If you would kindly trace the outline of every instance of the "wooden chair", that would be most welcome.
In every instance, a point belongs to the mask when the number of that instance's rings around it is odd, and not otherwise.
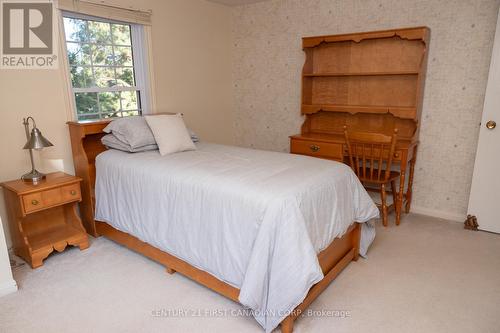
[[[388,211],[393,208],[397,211],[401,209],[397,204],[397,199],[398,195],[394,181],[400,177],[400,173],[396,171],[391,171],[391,167],[397,139],[397,129],[394,130],[394,134],[390,136],[379,133],[359,132],[348,132],[347,127],[344,127],[345,140],[347,145],[350,165],[367,190],[375,190],[380,192],[382,202],[379,208],[381,208],[383,225],[387,227]],[[387,202],[386,185],[390,183],[393,199],[393,204],[387,207]],[[400,223],[398,216],[400,214],[396,214],[396,226]],[[377,188],[367,186],[368,184]]]

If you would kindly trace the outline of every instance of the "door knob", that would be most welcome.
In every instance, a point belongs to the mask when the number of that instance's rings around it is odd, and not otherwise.
[[[491,120],[486,123],[486,127],[491,130],[495,128],[496,126],[496,122]]]

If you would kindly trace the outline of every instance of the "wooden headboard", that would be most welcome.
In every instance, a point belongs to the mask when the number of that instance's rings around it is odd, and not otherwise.
[[[81,184],[82,201],[80,204],[80,212],[83,224],[89,234],[95,237],[98,236],[95,225],[94,215],[95,209],[95,188],[96,174],[95,159],[97,155],[107,149],[101,142],[101,138],[106,134],[102,131],[112,120],[108,119],[106,120],[77,122],[73,121],[67,122],[69,127],[72,150],[73,159],[76,176],[80,176],[83,180]],[[176,113],[161,112],[150,115],[173,115]]]
[[[101,142],[101,138],[106,134],[103,130],[111,120],[102,120],[93,122],[68,122],[71,142],[74,166],[76,175],[83,179],[81,185],[82,201],[80,204],[80,212],[83,224],[87,232],[95,237],[98,236],[95,226],[94,214],[95,202],[95,182],[96,176],[95,159],[97,155],[107,149]]]

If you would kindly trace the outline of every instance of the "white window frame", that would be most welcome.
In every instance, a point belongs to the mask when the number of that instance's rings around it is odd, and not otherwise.
[[[74,88],[71,79],[69,63],[66,61],[67,64],[66,69],[72,96],[71,97],[73,109],[73,115],[77,121],[78,117],[75,94],[76,93],[126,91],[139,91],[138,108],[142,115],[151,113],[152,105],[151,101],[148,56],[148,48],[146,44],[146,39],[144,26],[139,24],[108,19],[100,17],[64,11],[61,11],[61,20],[63,24],[64,18],[70,18],[79,19],[109,23],[122,24],[130,26],[135,86],[134,88],[122,87],[102,87],[80,88]],[[67,42],[65,37],[64,24],[61,25],[62,32],[64,57],[68,57],[67,46]],[[102,120],[100,109],[99,112],[95,120]]]

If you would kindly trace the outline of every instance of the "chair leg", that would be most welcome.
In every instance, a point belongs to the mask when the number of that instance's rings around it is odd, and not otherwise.
[[[387,222],[388,216],[387,204],[386,199],[387,201],[386,193],[385,184],[382,184],[381,187],[380,194],[381,192],[382,210],[382,221],[384,226],[387,226],[388,224]]]
[[[395,221],[396,225],[399,225],[400,223],[402,208],[404,193],[405,177],[405,173],[402,172],[400,176],[400,182],[399,187],[397,204],[396,209],[396,217]]]
[[[395,180],[392,180],[391,183],[391,189],[393,200],[393,206],[396,213],[397,215],[397,207],[396,202],[398,198],[398,194],[397,192]]]

